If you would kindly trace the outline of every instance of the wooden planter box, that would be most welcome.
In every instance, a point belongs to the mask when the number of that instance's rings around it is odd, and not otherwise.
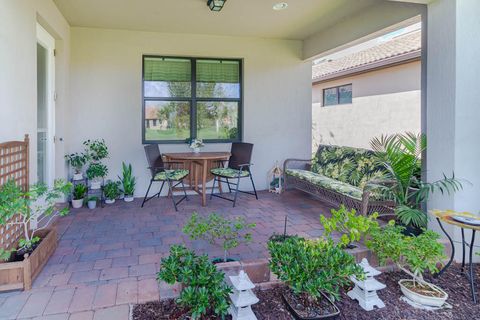
[[[32,254],[22,261],[16,262],[12,262],[0,263],[0,292],[20,289],[29,290],[31,289],[33,280],[37,277],[57,247],[57,232],[55,228],[40,230],[37,234],[42,240],[36,249],[32,253]]]

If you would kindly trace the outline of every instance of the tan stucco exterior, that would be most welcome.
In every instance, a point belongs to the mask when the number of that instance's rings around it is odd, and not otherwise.
[[[420,132],[421,124],[421,61],[414,61],[408,63],[329,81],[317,83],[312,86],[312,126],[313,150],[320,144],[329,144],[368,148],[371,138],[383,134],[388,134],[407,131]],[[352,103],[323,107],[323,89],[352,83]]]

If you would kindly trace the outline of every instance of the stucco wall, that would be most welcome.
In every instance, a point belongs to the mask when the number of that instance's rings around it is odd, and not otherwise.
[[[321,83],[312,86],[312,115],[313,149],[319,144],[329,144],[368,148],[371,138],[385,134],[409,131],[420,132],[421,116],[421,93],[420,89],[421,75],[421,63],[418,61],[345,78]],[[323,88],[352,83],[352,104],[335,105],[323,107]]]
[[[65,119],[65,112],[68,95],[69,48],[70,27],[55,5],[52,0],[26,0],[22,1],[0,0],[0,142],[11,140],[22,140],[25,134],[29,134],[31,139],[30,155],[30,178],[33,183],[36,178],[36,160],[37,96],[36,55],[36,23],[39,22],[56,40],[56,82],[57,96],[56,107],[57,137],[63,136]],[[56,177],[64,176],[63,143],[59,140],[56,146]]]
[[[261,189],[266,187],[267,172],[274,164],[276,160],[281,161],[291,156],[308,157],[310,153],[311,135],[310,125],[311,121],[311,65],[301,61],[302,42],[298,41],[288,41],[261,39],[191,35],[177,35],[157,33],[83,28],[72,28],[71,83],[69,131],[66,141],[68,152],[79,150],[83,140],[90,138],[104,138],[110,147],[111,155],[107,162],[112,179],[120,174],[122,161],[131,162],[138,180],[136,195],[141,196],[145,192],[149,179],[146,161],[142,145],[141,128],[142,123],[141,92],[141,74],[142,54],[244,58],[244,141],[254,143],[253,172],[257,186]],[[187,144],[173,145],[160,145],[162,152],[188,151]],[[230,144],[209,144],[204,150],[230,150]]]

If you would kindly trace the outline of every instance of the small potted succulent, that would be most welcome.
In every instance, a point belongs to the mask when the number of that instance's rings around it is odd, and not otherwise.
[[[74,181],[82,180],[83,179],[83,175],[82,170],[87,161],[87,157],[85,154],[81,153],[73,153],[71,154],[65,155],[65,158],[68,164],[74,169],[73,178]]]
[[[203,148],[204,146],[204,144],[202,139],[190,139],[189,143],[189,147],[193,150],[194,153],[199,153],[202,146]]]
[[[411,277],[411,279],[401,279],[399,283],[402,293],[409,299],[419,304],[431,307],[441,307],[448,298],[448,294],[437,286],[425,281],[423,277],[423,273],[428,270],[432,274],[438,272],[438,267],[442,262],[446,258],[444,254],[444,246],[438,242],[439,235],[431,230],[424,230],[419,236],[409,235],[405,235],[404,227],[396,225],[392,219],[389,224],[382,229],[378,229],[371,233],[371,237],[367,242],[367,247],[373,251],[378,257],[380,264],[384,264],[389,260],[395,263],[400,269]]]
[[[97,204],[98,198],[97,196],[90,196],[89,198],[88,196],[87,202],[88,208],[93,210],[94,209],[95,209]]]
[[[87,173],[87,177],[90,181],[92,190],[93,189],[100,189],[104,178],[108,173],[108,169],[105,164],[99,163],[91,163],[86,172]]]
[[[83,205],[85,196],[88,190],[86,185],[84,184],[78,184],[73,187],[72,198],[72,207],[76,209],[81,208]]]
[[[340,311],[333,301],[340,299],[339,289],[351,284],[350,276],[354,276],[360,279],[364,279],[364,273],[360,266],[356,264],[354,257],[346,252],[330,238],[310,240],[295,236],[291,236],[283,241],[268,241],[268,247],[271,258],[269,263],[270,269],[287,287],[282,294],[283,299],[288,309],[296,319],[312,320],[317,319],[332,319],[337,317]]]
[[[187,224],[183,227],[183,232],[189,235],[190,239],[194,240],[199,239],[207,240],[211,244],[215,244],[220,241],[224,252],[223,258],[217,258],[213,259],[213,263],[219,263],[223,262],[234,261],[234,259],[228,257],[228,251],[237,247],[243,242],[247,243],[252,241],[252,237],[251,233],[246,231],[255,227],[255,223],[246,223],[244,217],[237,217],[231,220],[228,220],[217,214],[213,213],[204,218],[200,216],[195,212],[191,217]]]
[[[134,199],[134,194],[136,182],[136,178],[133,176],[131,164],[128,164],[122,163],[122,177],[118,176],[121,183],[124,196],[124,201],[127,202],[132,202]]]
[[[113,204],[115,201],[120,195],[120,182],[116,181],[110,181],[105,184],[103,191],[106,199],[105,198],[105,203],[108,204]]]

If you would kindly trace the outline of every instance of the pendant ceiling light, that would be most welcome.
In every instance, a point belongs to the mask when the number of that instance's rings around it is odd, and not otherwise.
[[[207,4],[211,11],[221,11],[224,5],[227,0],[208,0],[207,3]]]

